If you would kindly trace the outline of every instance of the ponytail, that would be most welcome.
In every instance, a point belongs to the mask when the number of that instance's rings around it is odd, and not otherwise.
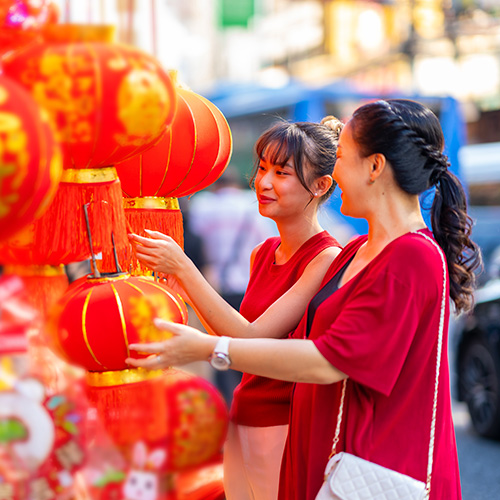
[[[450,287],[450,296],[454,303],[456,312],[458,313],[470,310],[474,304],[473,294],[475,282],[475,270],[482,267],[481,253],[478,246],[470,237],[473,223],[467,212],[467,204],[464,190],[458,178],[448,169],[443,169],[437,174],[435,195],[431,210],[431,221],[434,237],[444,252],[447,262]]]

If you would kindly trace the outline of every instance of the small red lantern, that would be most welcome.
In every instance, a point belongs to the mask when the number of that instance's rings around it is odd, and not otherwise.
[[[44,32],[47,42],[23,48],[6,56],[3,65],[4,73],[14,78],[31,92],[38,104],[46,109],[53,119],[62,148],[64,172],[60,188],[46,215],[37,224],[34,241],[41,255],[58,255],[60,264],[83,260],[90,255],[82,206],[88,203],[90,224],[95,251],[111,254],[112,246],[109,236],[113,230],[117,252],[123,252],[129,246],[119,181],[113,165],[145,151],[162,136],[175,115],[176,95],[172,82],[154,58],[132,47],[99,42],[94,40],[110,37],[110,30],[70,25],[53,25]]]
[[[92,371],[122,370],[128,368],[124,360],[130,355],[128,346],[132,343],[157,341],[167,338],[169,334],[158,330],[151,321],[158,316],[170,321],[185,324],[187,320],[187,310],[181,298],[174,291],[150,278],[136,277],[123,273],[99,278],[88,277],[71,285],[67,292],[55,307],[51,319],[50,333],[57,353],[64,359],[71,363]]]
[[[90,405],[95,408],[100,421],[112,440],[125,455],[129,455],[137,442],[143,441],[150,448],[161,447],[167,451],[167,460],[164,468],[169,471],[179,471],[207,463],[220,456],[228,425],[228,411],[224,399],[214,386],[203,378],[178,369],[169,369],[165,371],[126,370],[119,372],[87,373],[87,394]]]
[[[133,231],[144,236],[144,228],[155,230],[171,235],[182,247],[183,243],[182,218],[176,198],[189,195],[206,187],[212,183],[223,173],[229,162],[232,151],[232,136],[226,120],[218,108],[205,98],[191,91],[177,87],[177,111],[171,127],[155,146],[142,154],[116,165],[122,187],[126,217]],[[132,262],[133,267],[141,269],[134,256],[128,256],[128,262]]]
[[[47,117],[40,109],[29,93],[14,81],[4,76],[0,76],[0,240],[5,240],[43,214],[54,197],[61,175],[62,170],[60,150],[55,142]]]

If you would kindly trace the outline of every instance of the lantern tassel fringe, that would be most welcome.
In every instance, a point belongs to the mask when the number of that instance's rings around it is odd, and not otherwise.
[[[101,271],[115,271],[111,234],[113,233],[117,252],[123,252],[130,247],[126,222],[122,204],[122,193],[119,181],[115,180],[111,182],[87,184],[75,183],[61,183],[54,200],[46,212],[35,225],[36,229],[35,240],[40,247],[41,253],[46,255],[57,254],[60,262],[66,263],[88,259],[90,254],[88,235],[83,209],[83,205],[88,204],[89,221],[94,253],[102,253],[103,262]],[[105,262],[114,262],[110,268],[106,267]]]
[[[148,229],[161,232],[171,237],[183,248],[184,244],[183,218],[180,210],[146,209],[126,209],[125,214],[129,228],[132,232],[145,237],[149,237],[143,230]],[[124,263],[125,270],[129,271],[134,275],[142,275],[151,273],[151,269],[139,263],[133,247],[129,247],[119,254],[119,260]],[[109,266],[111,264],[103,261],[103,265]]]

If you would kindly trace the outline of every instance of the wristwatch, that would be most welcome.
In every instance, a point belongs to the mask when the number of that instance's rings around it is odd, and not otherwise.
[[[209,359],[210,364],[216,369],[220,371],[224,371],[228,370],[231,365],[231,361],[228,353],[230,338],[231,337],[221,336],[217,342],[213,352]]]

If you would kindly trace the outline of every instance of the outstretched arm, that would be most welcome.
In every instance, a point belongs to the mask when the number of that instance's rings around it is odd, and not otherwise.
[[[232,339],[230,343],[229,354],[232,361],[232,369],[265,377],[287,381],[323,384],[331,384],[344,379],[348,376],[334,367],[323,357],[311,340],[288,339],[284,340],[270,339]],[[143,353],[156,354],[144,359],[127,358],[126,362],[133,366],[154,369],[166,368],[170,366],[179,366],[195,361],[207,360],[215,347],[217,338],[206,335],[191,327],[155,319],[155,325],[160,329],[172,333],[173,337],[165,341],[146,344],[130,344],[129,349]]]
[[[131,240],[137,243],[136,252],[139,259],[155,271],[174,275],[188,296],[188,301],[198,313],[207,329],[219,335],[243,338],[281,338],[294,329],[301,319],[310,300],[318,290],[325,274],[334,259],[340,252],[339,248],[331,247],[323,251],[309,263],[300,279],[256,320],[252,324],[228,304],[212,287],[173,239],[159,232],[147,231],[151,238],[145,238],[131,234]]]

